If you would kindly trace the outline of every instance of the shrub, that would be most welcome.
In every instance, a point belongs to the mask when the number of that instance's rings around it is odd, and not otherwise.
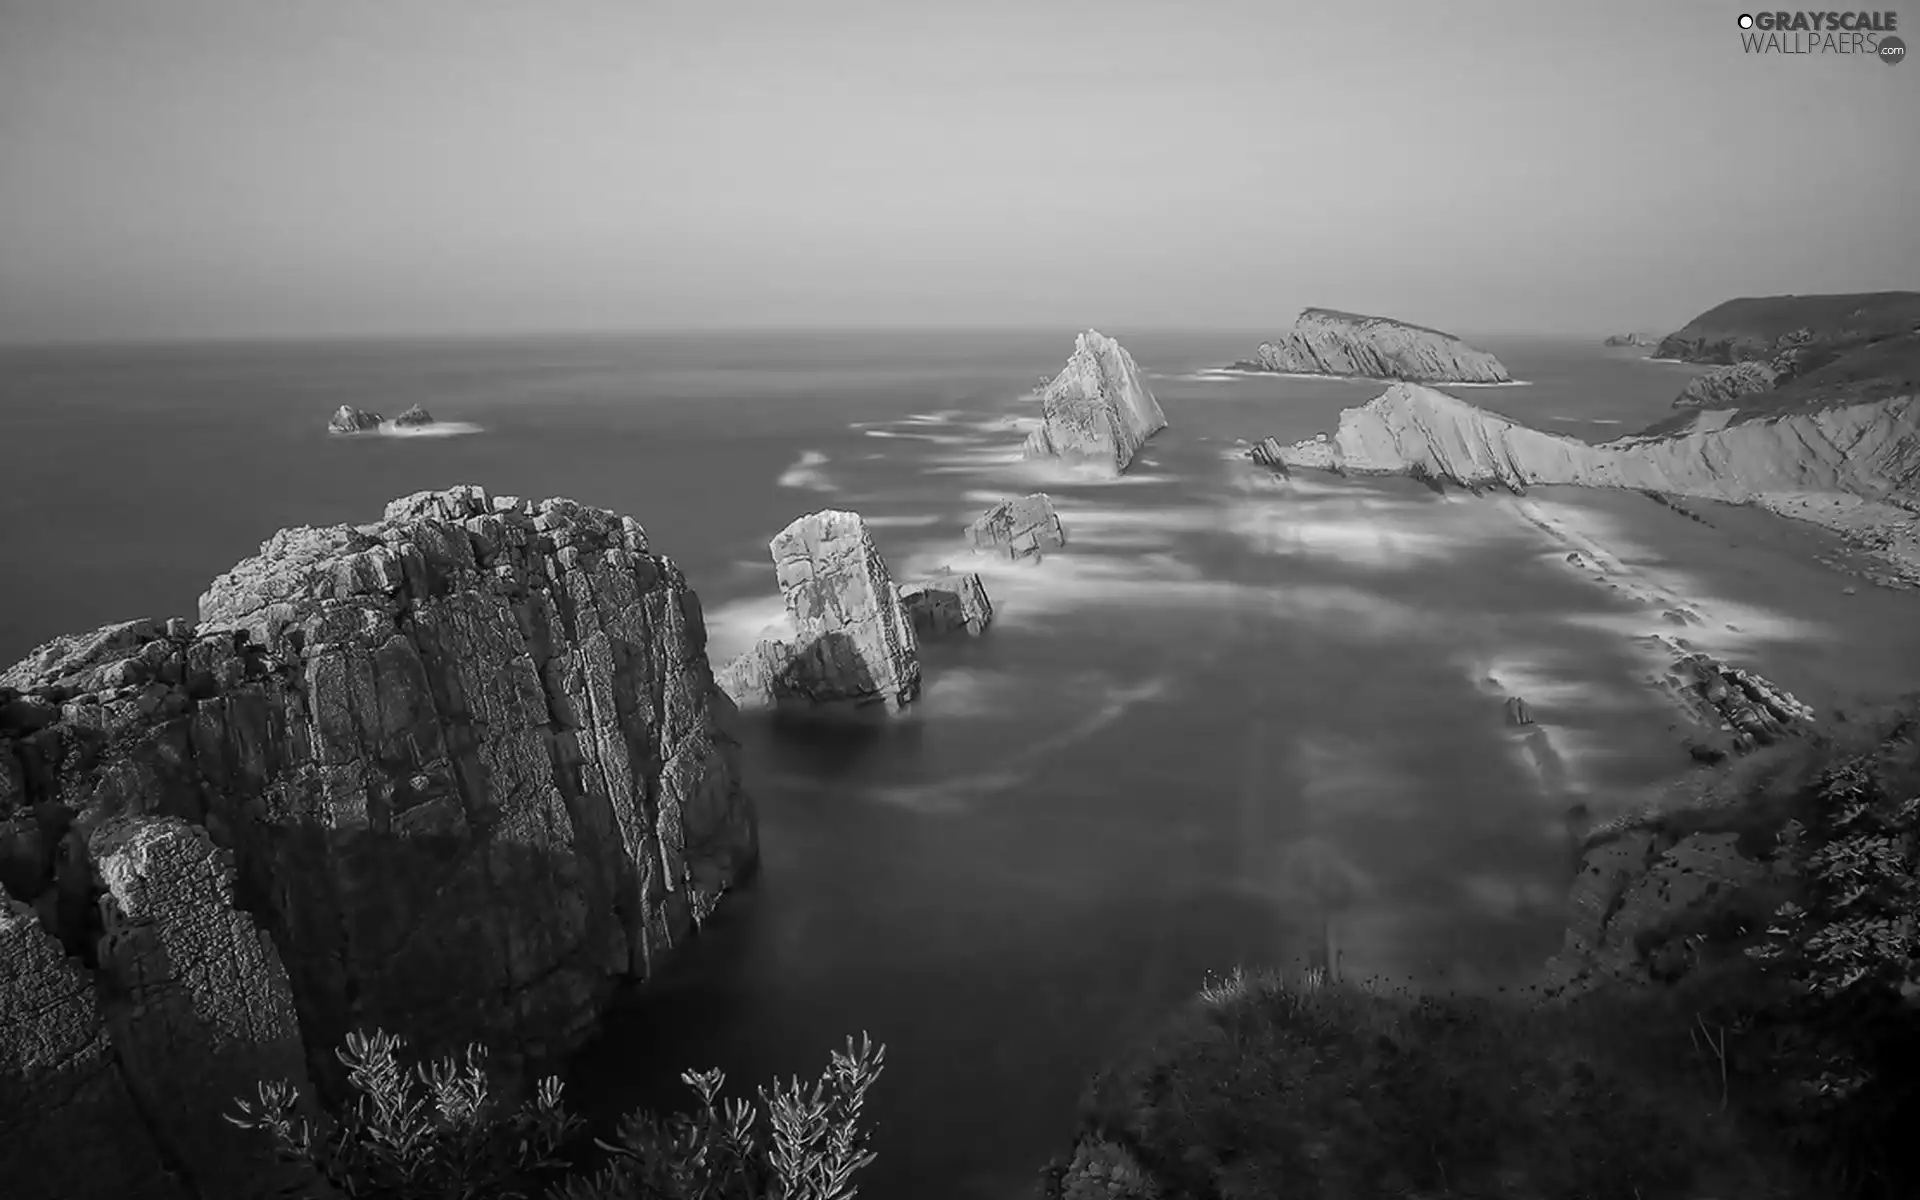
[[[284,1081],[261,1084],[257,1101],[240,1100],[232,1124],[269,1133],[283,1157],[309,1165],[348,1196],[382,1200],[524,1200],[545,1183],[547,1200],[854,1200],[853,1176],[875,1160],[861,1126],[865,1094],[883,1070],[885,1049],[865,1036],[835,1054],[811,1089],[798,1082],[759,1091],[761,1108],[718,1097],[725,1078],[719,1070],[682,1075],[700,1099],[696,1112],[665,1117],[636,1112],[621,1120],[614,1141],[595,1141],[610,1160],[590,1178],[563,1178],[569,1164],[559,1153],[584,1124],[564,1108],[560,1080],[543,1078],[528,1101],[510,1107],[495,1097],[486,1074],[484,1049],[472,1046],[463,1065],[450,1058],[406,1071],[399,1062],[404,1040],[377,1030],[371,1035],[350,1034],[338,1053],[357,1095],[341,1117],[316,1125],[298,1115],[300,1092]]]

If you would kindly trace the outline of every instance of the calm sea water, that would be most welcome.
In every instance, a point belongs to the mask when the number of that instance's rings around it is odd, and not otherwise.
[[[1072,333],[802,335],[0,351],[0,661],[56,633],[147,613],[190,613],[202,586],[282,525],[370,521],[398,494],[472,481],[504,495],[564,495],[636,516],[700,591],[718,656],[741,648],[777,610],[766,540],[793,517],[829,505],[865,513],[898,576],[964,560],[961,525],[999,497],[1044,487],[1058,498],[1073,546],[1036,568],[990,571],[999,620],[985,640],[926,649],[928,689],[909,717],[884,730],[831,734],[747,724],[745,771],[763,812],[764,871],[671,971],[580,1057],[572,1084],[598,1112],[677,1099],[679,1071],[718,1064],[740,1085],[818,1068],[845,1035],[865,1030],[889,1045],[889,1071],[874,1094],[879,1154],[866,1194],[928,1198],[1018,1195],[1070,1136],[1074,1100],[1088,1073],[1217,970],[1295,960],[1335,937],[1346,973],[1473,989],[1523,983],[1559,942],[1570,862],[1564,813],[1577,802],[1600,810],[1677,770],[1669,716],[1644,690],[1646,601],[1578,576],[1558,545],[1501,502],[1433,493],[1410,481],[1276,480],[1240,461],[1237,438],[1307,436],[1378,386],[1279,378],[1207,380],[1194,372],[1244,355],[1259,336],[1121,332],[1173,422],[1119,484],[1061,484],[1017,462],[1019,394],[1062,362]],[[1889,645],[1848,639],[1865,619],[1920,630],[1907,597],[1851,595],[1775,528],[1698,526],[1635,496],[1538,496],[1537,509],[1610,540],[1630,571],[1685,592],[1753,663],[1815,690],[1844,670],[1888,674]],[[1585,345],[1489,341],[1528,386],[1457,393],[1535,424],[1601,440],[1663,414],[1689,372]],[[394,413],[415,402],[481,431],[447,439],[330,439],[323,422],[342,402]],[[1545,771],[1501,719],[1503,688],[1526,693],[1553,749]]]

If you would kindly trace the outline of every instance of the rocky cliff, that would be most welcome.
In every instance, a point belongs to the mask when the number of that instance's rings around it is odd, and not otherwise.
[[[1291,329],[1275,340],[1260,344],[1256,360],[1235,363],[1237,368],[1289,373],[1428,382],[1511,383],[1507,370],[1492,354],[1475,348],[1451,334],[1387,318],[1310,307],[1299,315]]]
[[[298,1076],[301,1058],[323,1087],[346,1031],[383,1025],[434,1055],[480,1039],[509,1060],[561,1051],[590,1031],[619,982],[648,976],[756,859],[755,820],[718,718],[699,602],[672,561],[653,553],[638,523],[562,499],[529,504],[468,487],[396,500],[377,524],[281,531],[202,596],[199,623],[137,621],[51,642],[0,676],[0,875],[11,900],[0,922],[15,970],[1,979],[0,1146],[91,1143],[106,1148],[71,1169],[100,1175],[41,1184],[52,1158],[4,1166],[9,1195],[230,1195],[200,1161],[206,1111],[241,1077]],[[155,1160],[174,1167],[176,1188],[150,1174]]]
[[[1834,528],[1887,556],[1898,575],[1920,579],[1920,398],[1912,395],[1855,403],[1840,400],[1763,413],[1743,420],[1725,411],[1695,414],[1689,424],[1667,434],[1638,435],[1598,445],[1535,430],[1432,389],[1398,383],[1365,405],[1342,412],[1336,433],[1281,448],[1285,466],[1366,474],[1402,474],[1474,488],[1497,485],[1519,492],[1529,485],[1560,484],[1630,488],[1665,494],[1760,505]]]
[[[757,645],[718,672],[718,684],[740,708],[755,709],[794,703],[810,708],[833,706],[902,708],[917,696],[921,678],[915,625],[863,520],[857,513],[826,509],[793,521],[769,545],[785,607],[784,620],[763,632]]]
[[[1040,393],[1044,422],[1029,435],[1022,449],[1025,458],[1058,459],[1114,477],[1125,471],[1148,438],[1168,424],[1165,417],[1130,355],[1117,341],[1093,330],[1077,336],[1075,350],[1062,370]]]
[[[1749,360],[1738,363],[1714,367],[1688,382],[1673,402],[1675,408],[1721,407],[1733,404],[1748,396],[1771,390],[1783,373],[1766,360]]]

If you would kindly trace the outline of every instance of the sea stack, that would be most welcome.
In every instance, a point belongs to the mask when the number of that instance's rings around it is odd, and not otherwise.
[[[415,404],[394,418],[392,424],[396,427],[419,427],[435,424],[435,418],[419,404]]]
[[[347,1031],[386,1028],[431,1059],[478,1041],[500,1054],[549,1056],[581,1043],[621,985],[657,972],[757,856],[756,826],[719,713],[699,604],[675,563],[653,552],[637,522],[560,498],[532,504],[465,487],[399,499],[372,525],[285,529],[207,589],[197,622],[138,620],[52,641],[0,675],[0,910],[0,1004],[20,1053],[0,1055],[0,1127],[17,1132],[0,1151],[0,1176],[38,1196],[42,1171],[57,1175],[50,1194],[170,1196],[154,1163],[218,1165],[238,1072],[259,1079],[308,1073],[339,1083],[334,1051]],[[234,1195],[265,1194],[259,1178]]]
[[[975,552],[991,554],[1015,561],[1039,561],[1047,551],[1066,546],[1065,531],[1051,498],[1046,493],[1034,493],[1002,502],[986,510],[966,528],[966,537]]]
[[[718,684],[741,709],[793,706],[902,709],[918,695],[921,677],[916,630],[862,516],[851,511],[823,510],[795,520],[769,543],[785,607],[785,618],[765,631],[755,646],[719,672]]]
[[[328,431],[335,434],[355,434],[377,430],[383,422],[383,417],[378,413],[359,409],[349,405],[342,405],[335,412],[328,422]]]
[[[1079,466],[1105,477],[1116,477],[1126,470],[1148,438],[1167,425],[1167,420],[1128,352],[1113,339],[1091,330],[1077,336],[1075,349],[1062,371],[1042,390],[1043,423],[1030,434],[1022,449],[1028,459],[1053,459]]]
[[[1302,374],[1433,383],[1509,383],[1512,378],[1497,358],[1448,333],[1392,319],[1311,307],[1300,314],[1291,329],[1276,339],[1259,345],[1256,359],[1233,364],[1238,369]]]
[[[979,573],[957,571],[952,566],[943,566],[926,578],[899,585],[898,592],[918,635],[924,639],[961,633],[976,637],[985,632],[992,620],[993,609]]]

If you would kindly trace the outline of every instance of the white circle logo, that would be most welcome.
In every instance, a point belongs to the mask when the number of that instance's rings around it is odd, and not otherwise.
[[[1743,14],[1738,17],[1737,23],[1740,29],[1751,29],[1754,24],[1754,19],[1752,15],[1747,14]]]

